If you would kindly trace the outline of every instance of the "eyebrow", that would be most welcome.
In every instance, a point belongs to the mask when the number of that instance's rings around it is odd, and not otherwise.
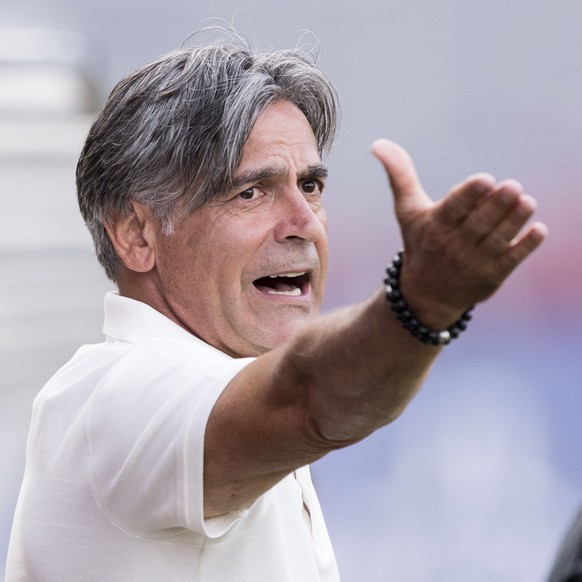
[[[235,176],[232,183],[232,189],[236,189],[248,184],[254,183],[286,175],[288,171],[285,166],[269,166],[267,167],[245,171]],[[328,175],[328,170],[326,166],[322,164],[309,165],[304,171],[299,173],[298,177],[300,180],[320,178],[326,178]]]

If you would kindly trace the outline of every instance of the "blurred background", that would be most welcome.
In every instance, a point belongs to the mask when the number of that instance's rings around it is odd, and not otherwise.
[[[330,222],[331,265],[326,310],[360,300],[379,286],[385,266],[400,245],[385,176],[368,149],[376,137],[389,137],[407,147],[425,186],[435,200],[466,175],[484,169],[499,178],[516,177],[539,202],[538,217],[549,225],[550,238],[494,298],[479,308],[466,335],[446,349],[425,386],[403,417],[362,443],[322,460],[312,468],[344,582],[543,581],[565,529],[582,502],[581,368],[582,204],[582,3],[578,0],[435,0],[363,0],[356,2],[329,0],[240,0],[186,1],[1,0],[0,9],[0,391],[0,573],[4,559],[20,482],[32,400],[45,381],[81,344],[101,341],[102,297],[111,287],[99,269],[75,203],[74,167],[89,125],[114,83],[126,73],[175,48],[210,16],[231,22],[254,43],[279,48],[319,41],[322,66],[337,85],[343,105],[343,127],[331,159],[326,201]]]

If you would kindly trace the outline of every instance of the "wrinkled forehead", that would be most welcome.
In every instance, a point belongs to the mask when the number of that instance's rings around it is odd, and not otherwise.
[[[321,159],[315,135],[306,117],[298,107],[289,101],[277,101],[267,106],[260,114],[255,122],[243,147],[238,165],[235,172],[237,174],[253,169],[257,164],[262,165],[268,161],[269,165],[285,167],[291,162],[303,166],[313,166],[321,164]]]

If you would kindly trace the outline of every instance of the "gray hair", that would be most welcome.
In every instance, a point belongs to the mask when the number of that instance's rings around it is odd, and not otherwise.
[[[117,281],[120,262],[104,226],[131,215],[131,200],[146,204],[158,219],[165,234],[171,235],[176,221],[230,189],[243,147],[258,116],[271,103],[278,100],[287,100],[295,104],[305,115],[314,133],[320,156],[325,156],[333,145],[338,125],[338,100],[334,87],[317,66],[316,59],[311,52],[297,49],[262,52],[252,50],[244,39],[229,30],[229,38],[201,46],[175,50],[129,75],[117,84],[90,130],[77,166],[77,188],[80,211],[94,240],[97,256],[110,280]]]

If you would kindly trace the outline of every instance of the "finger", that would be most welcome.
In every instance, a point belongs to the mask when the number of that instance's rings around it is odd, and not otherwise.
[[[518,198],[514,206],[495,230],[483,241],[483,245],[488,247],[494,251],[504,251],[517,235],[526,223],[532,216],[537,208],[537,204],[534,198],[524,194]]]
[[[449,194],[442,200],[441,200],[437,209],[436,216],[442,224],[451,228],[455,228],[465,221],[469,215],[481,201],[493,192],[495,185],[495,178],[489,174],[483,173],[479,173],[471,176],[453,188]]]
[[[385,139],[379,139],[372,144],[372,152],[383,165],[387,173],[394,197],[395,208],[397,216],[405,218],[408,214],[431,206],[432,202],[423,189],[410,156],[403,148],[395,143]]]
[[[479,243],[492,234],[500,225],[516,205],[520,197],[523,193],[521,184],[513,180],[507,180],[502,182],[486,197],[481,201],[467,217],[463,225],[465,231],[473,242]]]
[[[528,228],[522,236],[514,241],[510,248],[500,261],[500,269],[504,272],[506,276],[510,273],[534,251],[540,246],[543,241],[547,238],[548,232],[546,225],[540,222],[536,222]]]

